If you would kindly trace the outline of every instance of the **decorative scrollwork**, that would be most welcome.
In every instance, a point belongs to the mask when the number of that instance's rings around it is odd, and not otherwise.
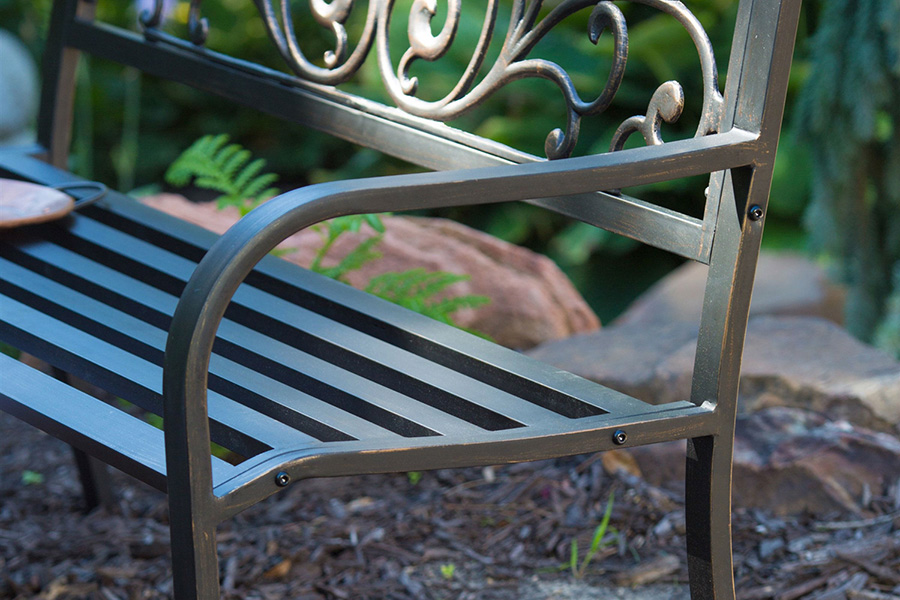
[[[354,4],[354,0],[310,0],[310,11],[317,22],[325,28],[330,29],[335,36],[335,47],[324,54],[323,59],[325,67],[320,67],[309,60],[301,50],[295,34],[292,12],[289,0],[277,0],[279,8],[277,12],[273,6],[273,0],[254,0],[262,17],[267,30],[276,47],[290,68],[303,79],[320,84],[335,85],[345,82],[356,73],[369,53],[373,41],[377,20],[376,13],[377,1],[370,2],[365,26],[355,49],[348,55],[348,37],[345,26]]]
[[[356,0],[309,0],[309,8],[317,23],[334,34],[334,47],[322,56],[321,66],[308,59],[301,50],[294,28],[291,0],[254,0],[270,37],[289,68],[301,79],[331,86],[346,82],[358,71],[374,45],[379,71],[386,90],[399,109],[424,118],[442,121],[454,120],[471,110],[508,83],[525,78],[543,78],[558,86],[566,103],[566,127],[553,129],[545,139],[545,154],[551,159],[569,156],[575,147],[582,118],[606,111],[623,81],[628,55],[628,33],[624,13],[610,0],[563,0],[538,22],[543,0],[513,0],[511,19],[498,56],[480,78],[496,26],[499,0],[488,0],[481,32],[468,64],[451,91],[435,101],[418,97],[419,79],[410,73],[416,61],[436,61],[445,55],[455,40],[462,13],[462,0],[446,0],[446,17],[437,35],[431,27],[438,10],[438,0],[413,0],[407,30],[408,46],[395,68],[391,58],[390,23],[396,0],[369,0],[365,24],[353,50],[345,27]],[[605,33],[612,37],[614,52],[606,83],[596,97],[587,101],[580,97],[568,73],[558,63],[528,56],[552,28],[573,13],[592,7],[587,34],[595,45]],[[703,104],[696,137],[717,131],[724,102],[718,86],[716,67],[711,42],[696,17],[678,0],[627,0],[653,8],[674,17],[690,35],[700,58],[703,84]],[[673,123],[681,116],[685,94],[680,84],[668,80],[653,93],[646,115],[633,116],[621,124],[613,138],[611,150],[620,150],[631,133],[640,132],[648,145],[662,144],[661,122]],[[198,46],[204,43],[209,25],[200,16],[200,0],[191,0],[189,27],[191,38]],[[140,22],[146,27],[158,27],[163,0],[155,0],[154,11],[143,11]]]
[[[189,23],[188,21],[190,39],[195,45],[200,46],[204,45],[208,36],[209,28],[208,19],[200,17],[200,10],[201,0],[191,0],[189,12]]]
[[[143,28],[152,28],[157,27],[161,24],[162,20],[164,4],[164,0],[153,0],[153,8],[145,8],[141,10],[138,17],[139,22]]]
[[[677,121],[681,114],[684,106],[684,93],[681,85],[676,81],[667,81],[658,87],[651,98],[646,116],[633,116],[622,123],[614,134],[610,147],[610,151],[617,151],[622,149],[630,134],[637,131],[641,133],[647,145],[659,145],[663,144],[660,131],[662,121],[673,123]]]

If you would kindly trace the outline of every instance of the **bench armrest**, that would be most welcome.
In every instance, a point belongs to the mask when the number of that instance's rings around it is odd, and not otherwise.
[[[177,306],[167,340],[164,368],[164,410],[168,473],[174,476],[178,470],[194,484],[211,489],[209,466],[209,431],[206,396],[209,363],[217,328],[235,291],[257,263],[285,238],[307,227],[335,216],[515,201],[552,196],[562,196],[644,184],[753,164],[754,157],[760,154],[758,135],[736,129],[720,134],[601,155],[544,162],[459,171],[435,172],[329,183],[297,189],[271,199],[239,221],[217,241],[197,267]]]

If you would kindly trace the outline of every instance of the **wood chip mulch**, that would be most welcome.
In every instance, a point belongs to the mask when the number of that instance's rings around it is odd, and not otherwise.
[[[683,497],[679,492],[655,487],[598,456],[492,468],[303,481],[223,524],[217,532],[224,599],[468,599],[511,600],[537,581],[570,580],[577,576],[594,585],[640,586],[651,583],[686,582]],[[167,509],[163,495],[117,472],[112,474],[118,500],[85,516],[70,448],[0,412],[0,598],[133,600],[171,597]],[[869,498],[869,514],[781,519],[760,511],[737,510],[734,517],[736,574],[739,600],[900,600],[900,485],[889,496]],[[580,569],[611,494],[615,494],[609,534],[595,555]],[[570,568],[573,538],[579,546],[579,573]]]

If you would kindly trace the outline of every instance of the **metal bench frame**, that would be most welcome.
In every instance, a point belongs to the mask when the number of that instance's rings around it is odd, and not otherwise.
[[[731,471],[740,361],[799,11],[799,0],[741,0],[724,95],[720,95],[696,19],[677,1],[639,0],[678,17],[697,42],[706,83],[705,113],[696,138],[662,144],[657,130],[679,88],[661,86],[646,115],[623,123],[622,137],[637,130],[649,141],[646,147],[568,159],[580,119],[603,103],[570,102],[567,128],[548,135],[549,162],[436,123],[470,109],[471,84],[443,107],[421,106],[402,85],[404,72],[382,64],[384,78],[400,109],[349,96],[329,84],[345,80],[372,46],[383,60],[391,1],[372,0],[363,50],[337,52],[330,68],[312,67],[291,45],[269,0],[257,0],[275,42],[299,76],[290,76],[207,51],[199,0],[192,1],[190,43],[159,31],[160,3],[143,17],[142,36],[94,22],[95,3],[89,0],[55,0],[46,55],[37,148],[0,151],[0,173],[49,185],[78,180],[64,170],[70,140],[75,64],[84,51],[205,90],[431,168],[456,170],[324,184],[287,192],[262,205],[219,238],[113,193],[99,204],[63,222],[15,231],[0,241],[0,338],[68,372],[165,415],[164,434],[52,377],[3,357],[0,407],[88,453],[169,493],[175,594],[178,599],[219,597],[215,525],[300,478],[499,464],[564,456],[687,438],[686,513],[690,584],[693,599],[734,599],[731,536]],[[559,371],[266,256],[284,238],[315,223],[341,215],[505,202],[527,201],[710,265],[690,400],[654,406]],[[237,360],[268,361],[268,356],[247,358],[247,348],[274,353],[309,384],[327,389],[295,406],[277,395],[231,393],[238,399],[223,398],[223,389],[244,391],[229,372]],[[710,173],[706,210],[701,220],[667,210],[609,190]],[[269,310],[286,310],[282,325],[311,338],[304,365],[264,321]],[[250,458],[236,467],[210,457],[210,440],[218,437],[249,450]],[[561,4],[569,12],[597,4],[595,21],[608,29],[623,28],[609,2],[569,1]],[[336,391],[330,356],[342,369],[362,355],[360,374],[347,376],[360,392]],[[512,68],[526,69],[527,47],[510,45],[500,57]],[[518,2],[513,14],[533,29],[539,4]],[[119,244],[148,252],[146,257],[104,259]],[[259,390],[284,390],[283,384],[251,375]],[[162,371],[162,390],[147,374],[154,359]],[[325,412],[318,422],[302,406],[319,403]],[[500,71],[485,91],[485,95],[511,78]],[[117,282],[129,282],[131,296],[118,295]],[[325,403],[349,413],[334,417]],[[426,46],[436,39],[410,33]],[[565,77],[551,76],[565,93]],[[163,359],[160,332],[168,330]],[[326,384],[311,383],[319,372]]]

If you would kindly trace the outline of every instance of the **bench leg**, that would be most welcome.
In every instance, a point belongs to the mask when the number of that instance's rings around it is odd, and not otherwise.
[[[101,505],[110,506],[113,502],[113,496],[107,465],[79,449],[72,447],[75,461],[79,474],[85,505],[85,511],[89,512]]]
[[[688,441],[686,481],[686,517],[688,565],[691,595],[692,600],[734,600],[735,594],[732,555],[731,526],[731,479],[733,440],[725,436],[708,436]]]
[[[71,447],[73,452],[85,503],[85,511],[89,512],[101,505],[111,505],[113,501],[113,496],[107,465],[77,448]],[[56,379],[70,384],[68,373],[56,367],[51,367],[52,376]]]
[[[195,515],[191,509],[192,503],[189,495],[174,488],[170,479],[169,500],[169,508],[174,595],[174,600],[219,600],[219,572],[216,539],[216,523],[211,517],[211,510],[197,510]]]

